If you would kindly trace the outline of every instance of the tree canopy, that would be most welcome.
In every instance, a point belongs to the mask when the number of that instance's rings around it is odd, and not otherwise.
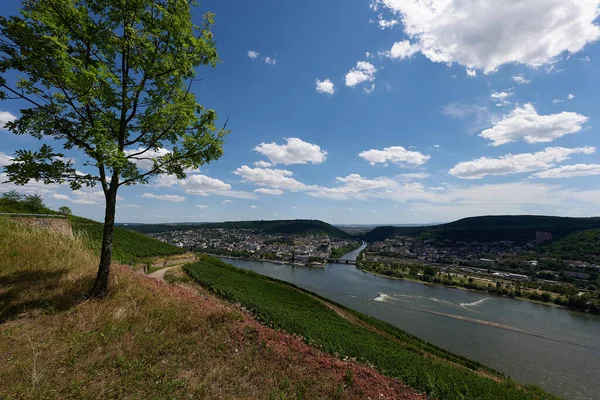
[[[46,183],[67,183],[75,190],[85,186],[101,185],[106,199],[105,236],[101,264],[109,264],[117,189],[122,186],[148,182],[150,177],[160,174],[172,174],[181,179],[187,171],[221,157],[226,125],[217,128],[215,111],[198,104],[192,89],[196,81],[196,66],[216,66],[219,61],[211,31],[214,15],[206,12],[199,27],[192,22],[192,0],[23,0],[21,16],[0,17],[0,98],[18,100],[29,107],[21,109],[18,119],[7,124],[9,130],[18,135],[29,135],[44,142],[38,150],[21,149],[16,152],[14,162],[4,168],[10,181],[24,185],[32,179]],[[82,152],[81,166],[86,167],[82,172],[55,146]],[[19,76],[9,81],[9,76]]]

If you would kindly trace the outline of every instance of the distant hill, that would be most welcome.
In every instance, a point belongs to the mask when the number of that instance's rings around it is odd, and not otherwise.
[[[560,238],[572,233],[588,229],[600,229],[600,217],[585,218],[521,215],[515,216],[486,216],[465,218],[454,222],[433,226],[411,227],[398,227],[386,226],[378,227],[364,235],[368,241],[380,241],[392,236],[402,235],[427,239],[431,239],[459,241],[475,241],[486,242],[500,240],[531,240],[535,238],[535,231],[541,231],[550,232],[556,238]]]
[[[309,234],[343,238],[349,238],[351,235],[334,226],[319,220],[314,220],[296,219],[298,220],[244,221],[233,221],[218,223],[189,223],[167,224],[137,224],[133,225],[121,224],[121,226],[127,229],[147,234],[164,232],[169,231],[178,231],[192,229],[205,229],[216,228],[239,229],[253,229],[268,233],[289,234]]]
[[[543,252],[553,256],[568,260],[584,260],[592,262],[600,262],[600,229],[589,229],[570,234],[559,239],[540,246],[540,250]]]

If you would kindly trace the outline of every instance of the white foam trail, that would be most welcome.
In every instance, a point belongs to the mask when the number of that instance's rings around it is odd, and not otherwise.
[[[466,307],[473,307],[477,306],[481,304],[486,300],[489,298],[484,298],[477,301],[470,303],[460,303],[461,306]]]
[[[391,296],[388,295],[384,293],[379,293],[379,295],[373,299],[374,301],[385,302],[389,301],[390,298],[391,300]]]

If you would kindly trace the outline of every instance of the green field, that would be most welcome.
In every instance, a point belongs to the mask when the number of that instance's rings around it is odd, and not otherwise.
[[[161,256],[166,256],[185,253],[185,250],[149,237],[142,234],[117,227],[115,227],[115,233],[113,243],[113,260],[125,264],[132,264],[138,262],[143,262],[149,258]],[[93,249],[96,254],[99,254],[101,245],[103,226],[101,223],[91,220],[79,217],[71,216],[70,218],[74,233],[83,235],[89,247]]]
[[[450,353],[387,324],[339,305],[334,305],[353,317],[354,321],[342,317],[325,304],[325,300],[291,285],[236,268],[212,257],[204,256],[197,263],[184,266],[187,273],[199,283],[232,302],[240,303],[265,324],[301,336],[309,343],[329,353],[344,357],[351,357],[370,364],[386,375],[398,378],[408,385],[439,399],[551,399],[556,398],[535,387],[521,385],[477,363]]]

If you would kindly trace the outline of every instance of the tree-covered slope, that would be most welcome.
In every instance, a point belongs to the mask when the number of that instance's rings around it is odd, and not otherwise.
[[[544,253],[564,259],[569,259],[586,260],[592,262],[596,262],[600,261],[600,229],[590,229],[573,233],[544,245],[539,249]]]
[[[115,231],[113,243],[113,260],[127,264],[141,261],[145,259],[153,257],[166,256],[184,253],[185,250],[172,245],[152,238],[142,234],[118,227],[115,227]],[[71,215],[70,219],[74,233],[82,235],[90,248],[99,254],[101,246],[103,227],[101,223],[91,220]]]
[[[535,238],[535,231],[541,231],[550,232],[556,239],[578,231],[589,229],[600,229],[600,217],[586,218],[575,218],[546,216],[518,215],[516,216],[491,216],[471,217],[445,224],[421,227],[394,227],[390,226],[378,227],[369,232],[364,236],[370,241],[378,241],[392,236],[401,235],[431,239],[461,241],[478,241],[482,242],[500,240],[531,240]]]
[[[325,235],[332,237],[340,237],[345,238],[351,235],[327,223],[317,220],[298,219],[296,220],[275,220],[267,221],[263,220],[257,221],[233,221],[218,223],[197,223],[165,224],[149,224],[127,225],[126,229],[148,234],[170,231],[189,230],[187,229],[201,228],[205,229],[214,228],[241,229],[253,229],[268,233],[291,234],[302,234]]]

